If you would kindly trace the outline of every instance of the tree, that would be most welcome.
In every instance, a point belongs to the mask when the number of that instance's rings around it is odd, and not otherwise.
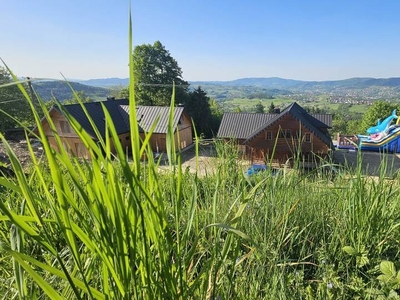
[[[223,111],[221,107],[216,100],[212,99],[209,100],[209,101],[211,113],[211,123],[210,125],[212,134],[215,135],[216,135],[220,126],[223,114]]]
[[[199,87],[193,91],[189,92],[189,94],[185,102],[185,109],[188,114],[193,120],[196,127],[197,134],[203,133],[208,137],[212,136],[211,135],[210,120],[211,122],[211,112],[210,105],[209,101],[210,99],[205,91]]]
[[[71,99],[67,99],[63,101],[63,104],[76,104],[80,101],[84,103],[90,102],[94,102],[93,101],[90,97],[86,96],[85,92],[83,91],[78,91],[80,92],[76,92],[76,96],[74,95],[75,96]],[[79,99],[76,98],[78,97]]]
[[[360,134],[364,133],[360,131],[361,125],[361,120],[359,119],[353,119],[355,120],[350,120],[347,122],[346,131],[345,133],[348,134]]]
[[[125,87],[127,88],[122,88],[124,89],[120,90],[117,96],[117,98],[122,99],[129,99],[129,87]]]
[[[327,113],[327,110],[326,109],[314,106],[309,106],[305,108],[306,111],[311,114],[318,114]]]
[[[347,132],[347,123],[343,116],[339,114],[335,114],[332,121],[332,128],[331,132],[334,134],[340,133],[342,134],[346,134]]]
[[[128,88],[125,87],[121,85],[114,85],[116,86],[111,86],[109,89],[109,97],[113,97],[116,99],[129,98],[129,95]]]
[[[275,113],[275,110],[276,108],[273,102],[272,101],[268,108],[268,113]]]
[[[86,96],[85,92],[84,91],[80,91],[78,92],[77,93],[77,97],[78,95],[80,101],[84,103],[90,102],[94,102],[93,101],[90,97]],[[50,100],[45,102],[45,105],[48,111],[49,110],[54,106],[58,106],[59,105],[59,101],[56,101],[58,100],[54,98]],[[62,102],[63,105],[77,104],[79,103],[78,99],[77,99],[74,94],[74,97],[70,99],[67,99],[63,101]]]
[[[371,106],[370,106],[362,118],[360,131],[362,132],[360,133],[365,133],[368,128],[377,124],[378,119],[382,120],[390,115],[395,108],[399,111],[399,105],[397,104],[384,101],[377,101]]]
[[[264,113],[265,111],[263,104],[262,104],[260,100],[254,107],[254,112],[257,113]]]
[[[161,106],[170,105],[172,93],[172,84],[175,83],[176,91],[176,102],[185,102],[188,92],[188,83],[182,79],[182,71],[177,62],[165,48],[160,41],[156,41],[153,45],[147,44],[140,45],[135,47],[133,53],[133,66],[135,81],[135,95],[137,103],[143,105],[159,105]]]
[[[18,122],[22,123],[24,125],[33,125],[33,116],[29,104],[19,89],[15,84],[11,86],[1,87],[0,90],[0,98],[1,110],[13,117],[12,118],[1,112],[0,113],[0,131],[12,128],[19,127]],[[13,81],[10,75],[7,70],[0,66],[0,85],[11,83]],[[15,118],[17,121],[12,119]]]

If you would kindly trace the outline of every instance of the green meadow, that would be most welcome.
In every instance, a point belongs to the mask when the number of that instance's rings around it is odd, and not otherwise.
[[[229,111],[236,111],[251,112],[255,110],[255,105],[261,103],[264,107],[265,111],[268,111],[269,106],[273,103],[275,107],[285,108],[286,107],[295,101],[297,101],[302,107],[320,109],[326,112],[333,113],[337,112],[344,104],[336,103],[331,103],[326,100],[326,98],[321,96],[322,97],[318,97],[313,101],[306,101],[288,97],[284,98],[279,97],[272,99],[261,99],[255,98],[251,99],[247,98],[237,98],[222,100],[218,102],[224,110]],[[366,112],[369,106],[365,104],[351,104],[348,108],[348,112],[353,113],[357,113],[362,114]]]

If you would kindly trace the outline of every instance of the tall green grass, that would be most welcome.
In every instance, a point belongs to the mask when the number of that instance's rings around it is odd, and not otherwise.
[[[96,130],[97,144],[60,105],[62,112],[90,152],[91,161],[82,161],[64,148],[61,138],[54,134],[59,151],[53,149],[46,138],[41,120],[32,100],[22,85],[18,85],[34,112],[38,135],[43,145],[45,156],[42,162],[37,160],[29,143],[32,159],[32,168],[27,176],[7,141],[2,138],[17,178],[0,178],[4,200],[0,205],[3,243],[2,254],[13,262],[1,274],[13,279],[2,285],[2,292],[12,287],[15,289],[6,295],[22,299],[47,297],[53,299],[170,299],[215,298],[220,294],[219,281],[230,273],[223,269],[227,262],[235,262],[242,240],[250,239],[237,228],[244,205],[239,197],[222,217],[217,209],[220,197],[217,191],[212,193],[213,208],[211,216],[202,221],[198,217],[198,177],[185,175],[182,171],[181,160],[175,149],[173,121],[174,93],[172,98],[167,137],[167,154],[171,172],[166,177],[158,174],[158,162],[154,161],[149,142],[151,131],[143,141],[139,137],[135,105],[132,49],[130,45],[130,120],[132,136],[132,157],[128,160],[119,142],[112,119],[105,108],[106,139]],[[40,102],[43,113],[52,131],[57,132],[44,103]],[[188,184],[193,187],[191,194],[184,194]],[[148,158],[145,165],[140,161],[144,154]],[[110,153],[115,144],[116,157]],[[212,235],[214,239],[205,238]]]
[[[181,157],[174,147],[172,121],[174,101],[172,97],[170,119],[167,137],[169,172],[159,173],[159,161],[154,160],[149,143],[150,132],[143,141],[139,137],[135,107],[134,87],[135,81],[131,68],[130,95],[130,120],[132,136],[132,156],[128,159],[119,143],[113,121],[105,109],[107,132],[105,140],[97,131],[97,144],[67,112],[63,112],[92,155],[92,160],[80,160],[63,147],[60,137],[55,135],[60,152],[52,149],[45,136],[40,117],[30,96],[15,79],[35,114],[38,136],[43,144],[45,156],[37,160],[29,143],[32,163],[28,171],[23,168],[6,140],[2,138],[16,178],[0,178],[0,241],[0,294],[3,299],[378,299],[384,299],[397,293],[396,269],[399,259],[399,184],[397,179],[389,180],[384,177],[384,165],[380,177],[372,178],[363,176],[361,167],[328,179],[322,172],[312,176],[293,170],[274,176],[267,174],[246,179],[235,147],[229,144],[217,144],[217,158],[214,169],[203,175],[184,171]],[[42,112],[54,131],[56,129],[45,107],[41,101]],[[116,146],[117,156],[111,153],[112,143]],[[146,164],[140,159],[146,156]]]

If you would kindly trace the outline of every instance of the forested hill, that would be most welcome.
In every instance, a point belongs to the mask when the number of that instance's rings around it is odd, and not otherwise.
[[[61,101],[73,98],[73,93],[71,87],[77,92],[83,92],[85,96],[89,97],[94,100],[98,100],[105,99],[109,95],[109,91],[107,88],[95,87],[74,82],[69,82],[70,86],[64,81],[42,81],[40,82],[35,82],[32,84],[35,90],[40,96],[45,101],[52,99],[54,97]]]

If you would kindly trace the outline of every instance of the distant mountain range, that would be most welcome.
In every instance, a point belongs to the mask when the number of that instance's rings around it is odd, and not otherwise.
[[[392,78],[354,78],[332,81],[306,81],[287,79],[276,77],[271,77],[269,78],[245,78],[229,81],[195,81],[189,82],[193,85],[211,85],[234,86],[252,86],[265,88],[305,90],[307,89],[322,88],[328,89],[339,88],[364,88],[373,86],[400,87],[400,77]]]
[[[73,81],[86,85],[97,87],[103,87],[122,86],[128,86],[129,84],[129,78],[119,78],[113,77],[115,78],[92,79],[86,80],[73,80]]]
[[[303,93],[320,94],[332,94],[342,96],[350,95],[354,97],[373,99],[385,98],[389,99],[396,98],[400,98],[400,77],[392,78],[352,78],[343,80],[329,81],[305,81],[289,79],[285,79],[277,77],[272,77],[268,78],[245,78],[229,81],[189,81],[192,88],[202,87],[210,97],[218,99],[228,99],[238,97],[248,97],[252,95],[265,95],[265,97],[279,95],[286,95]],[[130,83],[128,78],[104,78],[102,79],[78,80],[71,80],[72,87],[77,91],[84,91],[87,96],[96,99],[104,99],[108,96],[111,87],[120,86],[126,86]],[[68,99],[72,99],[72,92],[66,83],[61,81],[44,81],[33,83],[37,91],[44,99],[50,99],[53,95],[62,101]]]
[[[212,97],[218,99],[229,99],[233,97],[243,97],[243,93],[250,93],[249,86],[252,94],[268,94],[272,96],[279,95],[302,94],[306,93],[315,95],[326,94],[356,98],[361,99],[400,99],[400,78],[352,78],[343,80],[329,81],[305,81],[279,78],[277,77],[269,78],[245,78],[229,81],[199,81],[189,82],[193,86],[200,86]]]
[[[329,89],[341,87],[346,88],[362,88],[374,86],[400,87],[400,77],[390,78],[353,78],[341,80],[329,81],[306,81],[289,79],[285,79],[277,77],[270,77],[268,78],[243,78],[230,81],[189,81],[190,84],[196,86],[210,85],[231,86],[251,86],[272,89],[311,89],[316,87],[319,88],[323,87]],[[81,84],[98,87],[108,87],[121,85],[126,87],[129,83],[129,78],[106,78],[102,79],[92,79],[75,81]]]

